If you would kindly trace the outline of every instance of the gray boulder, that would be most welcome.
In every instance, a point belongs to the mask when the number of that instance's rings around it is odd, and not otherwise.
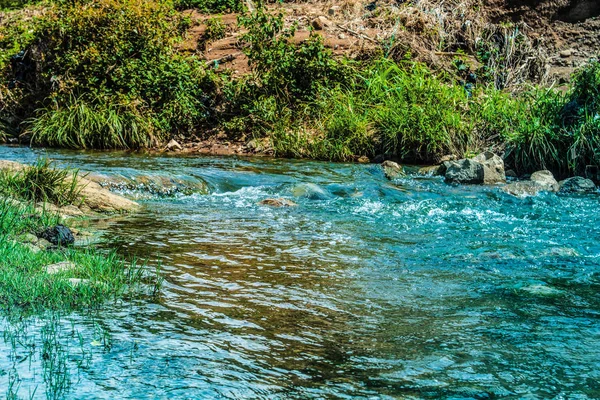
[[[380,165],[383,169],[385,175],[389,180],[393,180],[401,177],[405,175],[403,168],[398,164],[397,163],[392,161],[386,160]]]
[[[484,182],[484,167],[480,162],[469,159],[461,159],[463,160],[443,162],[443,169],[445,166],[445,181],[448,183],[473,184],[480,184]]]
[[[579,176],[576,176],[565,180],[560,182],[560,193],[596,193],[597,189],[593,181]]]
[[[543,170],[539,171],[533,173],[530,178],[531,181],[536,183],[536,184],[540,185],[541,189],[547,191],[556,192],[561,188],[551,172],[547,170]]]
[[[502,158],[493,153],[488,151],[480,154],[472,159],[477,162],[479,162],[483,167],[484,173],[483,184],[493,184],[504,183],[506,182],[506,178],[504,166],[504,162]]]

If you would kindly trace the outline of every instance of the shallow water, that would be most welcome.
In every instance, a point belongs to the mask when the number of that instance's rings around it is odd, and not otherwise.
[[[148,258],[149,268],[160,263],[165,281],[160,298],[109,305],[92,323],[86,315],[63,316],[61,343],[72,350],[67,367],[72,385],[59,398],[282,398],[483,398],[600,399],[600,196],[561,196],[547,194],[525,199],[512,198],[495,188],[446,186],[439,178],[408,177],[392,183],[386,180],[378,166],[279,160],[196,157],[144,157],[122,153],[51,152],[47,154],[61,163],[104,175],[108,181],[173,182],[173,191],[160,192],[146,186],[121,186],[123,194],[139,200],[145,206],[139,214],[102,220],[104,246],[117,246],[124,255]],[[19,375],[19,395],[45,398],[48,384],[40,374],[40,357],[16,357],[7,342],[0,346],[0,385],[7,383],[11,372]],[[32,162],[41,151],[0,146],[0,158]],[[274,196],[292,199],[299,207],[269,208],[256,203]],[[40,323],[31,322],[26,330],[34,337],[42,330]],[[109,337],[110,344],[98,345],[99,339]]]

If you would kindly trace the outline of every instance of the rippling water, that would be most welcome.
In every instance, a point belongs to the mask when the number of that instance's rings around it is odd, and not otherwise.
[[[90,354],[86,366],[71,370],[72,383],[66,398],[430,398],[485,399],[489,398],[572,399],[600,398],[600,196],[560,196],[549,194],[523,199],[514,198],[492,187],[447,186],[438,178],[411,176],[393,183],[386,180],[378,166],[263,159],[147,157],[115,153],[51,152],[50,157],[113,180],[173,182],[174,191],[158,193],[146,187],[116,186],[145,206],[140,214],[101,221],[105,240],[125,255],[147,258],[150,266],[161,264],[165,282],[160,299],[111,305],[92,322],[83,315],[64,316],[64,332],[76,327],[85,340],[83,345],[68,337],[63,342]],[[36,396],[43,396],[46,383],[13,361],[0,360],[0,369],[20,371],[23,397],[38,385]],[[32,162],[41,151],[0,147],[0,158]],[[260,200],[282,196],[296,202],[298,207],[274,208],[257,205]],[[110,346],[92,348],[88,344],[99,332],[110,337]],[[27,328],[34,333],[42,329],[33,323]]]

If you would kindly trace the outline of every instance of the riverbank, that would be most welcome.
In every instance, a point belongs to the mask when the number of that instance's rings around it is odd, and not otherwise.
[[[80,148],[166,148],[173,140],[187,152],[202,154],[270,154],[283,157],[344,161],[392,159],[405,163],[432,164],[447,156],[470,157],[488,149],[502,156],[509,167],[521,175],[548,168],[557,176],[582,175],[586,167],[600,164],[594,149],[599,138],[597,88],[600,68],[582,43],[579,52],[566,52],[557,42],[547,48],[564,54],[551,58],[558,63],[573,59],[571,71],[579,71],[559,90],[545,84],[543,48],[527,36],[555,25],[576,24],[578,29],[594,31],[595,14],[585,15],[585,22],[550,22],[548,11],[542,15],[544,29],[526,30],[518,18],[532,18],[532,12],[509,13],[511,7],[495,4],[473,20],[470,11],[462,15],[464,30],[426,18],[435,5],[382,3],[373,7],[357,2],[338,8],[324,4],[253,7],[244,11],[241,2],[221,7],[188,3],[210,14],[182,11],[183,3],[176,5],[132,0],[87,2],[69,3],[45,2],[3,14],[2,33],[4,84],[0,86],[0,111],[5,140],[57,147]],[[214,64],[203,59],[223,39],[247,60],[247,70],[229,69],[226,60]],[[331,37],[342,34],[370,44],[361,51],[337,51]],[[414,23],[418,20],[439,34],[427,39]],[[377,32],[356,31],[362,24],[379,27]],[[216,13],[234,8],[238,22],[230,14],[221,18]],[[399,37],[413,37],[413,47],[403,45]],[[399,35],[378,38],[386,29]],[[328,11],[325,20],[312,13]],[[447,6],[439,5],[444,14],[450,16]]]

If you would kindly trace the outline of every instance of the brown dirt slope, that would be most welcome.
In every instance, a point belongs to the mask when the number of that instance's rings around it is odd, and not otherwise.
[[[295,40],[300,41],[308,37],[310,29],[314,29],[324,37],[326,46],[339,56],[357,57],[381,48],[391,54],[409,51],[420,60],[435,65],[447,65],[460,50],[472,55],[482,40],[504,40],[508,43],[512,34],[517,31],[526,35],[528,41],[517,50],[505,45],[510,65],[518,72],[508,84],[520,83],[525,80],[542,81],[567,81],[574,69],[600,52],[600,1],[596,0],[362,0],[309,0],[302,2],[284,3],[270,6],[272,10],[284,13],[287,24],[297,23],[299,27]],[[241,74],[248,72],[247,61],[241,50],[239,38],[242,33],[237,27],[237,16],[233,14],[222,15],[222,19],[228,28],[226,38],[206,43],[204,37],[206,20],[213,17],[190,10],[186,11],[194,22],[180,50],[201,54],[208,63]]]

